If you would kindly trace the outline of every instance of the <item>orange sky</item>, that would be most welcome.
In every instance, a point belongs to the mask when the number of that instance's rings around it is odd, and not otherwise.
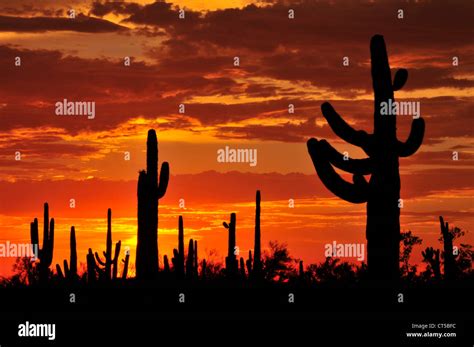
[[[402,230],[411,230],[425,241],[422,246],[437,246],[439,231],[437,216],[441,214],[451,223],[467,230],[473,230],[473,172],[474,142],[472,128],[474,65],[474,46],[472,42],[472,2],[458,1],[445,5],[423,1],[410,3],[394,1],[351,2],[275,1],[178,1],[173,3],[146,1],[109,3],[75,0],[67,8],[59,1],[18,0],[15,4],[0,0],[0,172],[0,242],[28,242],[30,220],[42,216],[42,204],[48,200],[57,225],[55,263],[68,257],[68,231],[71,225],[76,226],[80,261],[84,262],[88,246],[100,252],[105,246],[106,210],[112,207],[114,239],[131,246],[133,260],[136,230],[136,181],[139,170],[145,168],[146,130],[156,128],[159,140],[160,161],[169,161],[172,175],[168,192],[160,206],[160,255],[170,254],[177,241],[177,215],[184,214],[186,236],[200,240],[200,256],[216,248],[218,261],[226,254],[226,233],[221,223],[233,212],[237,212],[237,240],[242,253],[252,247],[255,189],[262,190],[262,236],[265,245],[270,239],[288,243],[292,255],[309,263],[322,260],[325,242],[364,242],[365,206],[349,204],[332,196],[316,176],[304,144],[309,137],[326,138],[342,152],[348,150],[350,157],[363,158],[361,150],[341,142],[326,124],[318,107],[328,99],[353,127],[372,131],[373,109],[368,45],[372,34],[384,34],[392,68],[407,67],[410,75],[405,90],[395,93],[398,99],[419,101],[426,124],[425,142],[415,156],[401,159],[402,191]],[[226,146],[258,149],[258,165],[217,163],[216,151]],[[54,104],[63,99],[96,102],[96,118],[56,116]],[[405,140],[411,120],[407,117],[398,120],[398,137]],[[9,273],[11,259],[0,259],[0,275]],[[69,9],[76,9],[76,19],[66,18]],[[179,210],[178,200],[185,199],[187,210]],[[78,201],[75,209],[68,208],[71,197]],[[295,19],[289,20],[287,14],[290,8],[295,10]],[[396,19],[399,8],[404,9],[404,20]],[[350,57],[350,66],[342,66],[343,56]],[[186,18],[179,20],[178,9],[185,9]],[[131,57],[131,66],[123,66],[124,57]],[[294,104],[296,113],[288,114],[288,104]],[[459,152],[459,161],[452,161],[452,151]],[[295,209],[288,208],[288,199],[295,199]],[[453,56],[459,57],[459,66],[452,66]],[[240,67],[233,66],[234,57],[240,57]],[[14,161],[16,151],[21,152],[22,161]],[[21,66],[14,66],[15,57],[21,57]],[[185,114],[178,113],[180,103],[185,105]],[[129,152],[132,160],[124,161],[124,153]],[[464,241],[473,244],[472,233]],[[417,249],[413,260],[421,260]]]

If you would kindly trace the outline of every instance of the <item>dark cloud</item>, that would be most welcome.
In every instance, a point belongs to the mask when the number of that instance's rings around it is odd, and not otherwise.
[[[102,2],[100,1],[94,1],[91,8],[90,13],[95,16],[102,17],[108,14],[112,13],[117,15],[120,14],[124,14],[131,15],[141,10],[141,5],[134,3],[125,2],[109,1]]]
[[[118,31],[128,30],[127,28],[105,20],[86,16],[82,14],[78,14],[75,18],[43,17],[34,17],[30,18],[22,17],[0,16],[0,31],[19,32],[34,32],[57,31],[72,31],[92,33],[117,32]]]

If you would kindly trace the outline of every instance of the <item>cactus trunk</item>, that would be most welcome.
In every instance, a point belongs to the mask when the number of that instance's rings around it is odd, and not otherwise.
[[[440,223],[443,243],[443,247],[444,253],[443,252],[444,264],[444,278],[447,280],[452,280],[456,278],[456,265],[454,256],[453,251],[453,235],[450,231],[448,222],[445,223],[442,216],[439,217]]]
[[[186,278],[188,279],[192,279],[194,276],[194,243],[192,239],[190,239],[188,248],[188,252],[186,264]]]
[[[260,220],[261,206],[260,208],[261,199],[261,195],[259,189],[256,193],[256,204],[255,225],[255,229],[254,252],[254,261],[252,277],[256,278],[260,278],[262,274],[261,250],[261,237]],[[249,257],[251,259],[251,253]],[[250,269],[249,271],[249,277],[250,275]]]

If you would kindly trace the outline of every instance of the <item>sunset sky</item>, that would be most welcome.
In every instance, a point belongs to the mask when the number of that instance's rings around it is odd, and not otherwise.
[[[237,242],[244,257],[253,246],[255,190],[262,191],[262,237],[265,247],[271,239],[287,243],[292,255],[310,264],[324,259],[324,244],[333,242],[365,243],[365,205],[354,205],[336,198],[325,188],[316,175],[305,146],[309,137],[325,138],[337,148],[355,158],[365,157],[361,150],[343,142],[330,130],[319,109],[323,101],[330,101],[345,120],[358,129],[373,131],[373,103],[369,43],[373,34],[384,34],[392,69],[407,68],[410,74],[404,90],[395,93],[396,100],[419,101],[426,128],[424,143],[415,156],[399,159],[404,207],[401,212],[401,231],[410,230],[423,239],[423,247],[440,247],[438,215],[443,215],[448,222],[470,232],[463,241],[474,244],[474,173],[473,98],[474,84],[473,1],[275,1],[217,0],[108,2],[84,0],[66,1],[0,0],[0,242],[29,242],[29,223],[37,216],[42,226],[43,203],[47,201],[56,224],[54,265],[69,257],[69,228],[75,225],[80,263],[84,263],[87,247],[100,252],[105,249],[107,207],[112,209],[113,240],[131,248],[131,258],[134,263],[136,239],[136,190],[138,171],[146,167],[146,130],[156,128],[159,142],[159,161],[169,161],[171,174],[167,195],[160,201],[159,228],[160,257],[176,248],[178,216],[184,215],[185,239],[198,239],[200,259],[212,253],[215,260],[223,262],[227,244],[227,231],[222,226],[232,212],[237,212]],[[257,165],[217,162],[217,150],[225,147],[258,149]],[[63,100],[96,102],[96,117],[55,115],[55,103]],[[412,118],[399,116],[397,128],[400,141],[406,140]],[[0,259],[0,276],[9,275],[12,259]],[[294,9],[295,19],[288,19],[288,9]],[[452,161],[453,151],[459,152],[459,161]],[[294,104],[295,114],[288,113],[288,104]],[[185,19],[179,19],[179,9],[185,9]],[[186,209],[179,209],[179,199],[184,199]],[[399,8],[404,10],[404,19],[397,18]],[[76,208],[69,208],[70,199],[76,199]],[[288,199],[295,199],[295,208],[289,208]],[[178,112],[180,103],[185,105],[185,114]],[[343,57],[349,57],[349,66],[343,66]],[[124,161],[124,153],[129,152],[132,160]],[[124,64],[125,57],[131,57],[130,67]],[[21,58],[21,66],[15,66],[15,57]],[[453,57],[458,57],[459,65],[453,67]],[[417,248],[413,260],[422,258]],[[234,57],[239,57],[240,66],[234,66]],[[21,152],[21,160],[15,160],[15,152]],[[76,18],[69,18],[73,8]]]

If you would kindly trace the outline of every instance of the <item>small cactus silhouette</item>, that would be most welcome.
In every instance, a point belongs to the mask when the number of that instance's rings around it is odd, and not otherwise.
[[[444,278],[447,280],[452,280],[456,278],[456,265],[454,253],[453,242],[453,235],[449,229],[449,225],[448,222],[444,222],[443,216],[439,216],[443,245],[444,250],[443,254],[444,264]]]
[[[303,262],[301,259],[299,262],[299,273],[298,271],[299,278],[302,282],[303,281],[305,277],[305,274]]]
[[[164,255],[163,262],[164,262],[164,266],[163,270],[165,274],[169,274],[170,273],[170,269],[168,257],[167,255]]]
[[[59,277],[64,278],[64,277],[69,281],[73,281],[77,279],[77,253],[76,244],[75,227],[72,225],[70,233],[70,260],[68,265],[67,259],[63,261],[64,271],[64,275],[59,264],[56,265],[56,269]]]
[[[247,261],[246,260],[247,271],[249,275],[249,277],[252,273],[252,260],[253,262],[252,257],[252,252],[253,251],[249,250],[249,255]]]
[[[121,243],[120,239],[116,244],[114,256],[112,258],[112,239],[111,216],[111,210],[109,207],[107,215],[107,229],[106,246],[106,250],[103,254],[105,258],[102,262],[102,260],[97,252],[95,252],[95,258],[98,264],[100,264],[103,268],[98,265],[96,267],[97,270],[102,273],[106,281],[117,278],[118,262],[118,258],[120,253]]]
[[[400,208],[400,189],[399,158],[413,155],[421,145],[424,135],[425,123],[421,117],[413,120],[410,133],[406,142],[399,142],[396,133],[396,115],[381,115],[380,110],[383,102],[387,103],[394,100],[394,92],[402,88],[407,80],[408,74],[407,70],[401,69],[396,72],[393,83],[384,39],[382,35],[375,35],[371,40],[370,46],[371,56],[371,69],[375,99],[374,108],[374,134],[353,130],[327,101],[321,105],[322,113],[335,134],[350,144],[360,147],[369,157],[365,159],[351,159],[341,154],[326,141],[312,138],[307,142],[308,150],[319,178],[329,190],[342,199],[352,203],[367,203],[367,223],[366,230],[368,261],[368,273],[371,279],[399,280]],[[353,174],[353,183],[347,182],[336,173],[333,166]],[[368,184],[363,175],[372,174]]]
[[[123,258],[122,261],[124,264],[123,270],[122,273],[122,280],[126,280],[128,274],[128,270],[130,255],[131,254],[127,253],[124,260]]]
[[[89,248],[88,251],[86,258],[87,260],[87,282],[90,284],[95,283],[97,279],[97,266],[95,260],[94,255],[91,248]]]
[[[194,250],[194,244],[193,239],[190,239],[189,242],[187,258],[186,263],[186,278],[189,279],[193,279],[194,277],[194,263],[195,259]]]
[[[198,243],[196,239],[194,242],[194,266],[193,264],[194,269],[194,273],[196,278],[198,278]]]
[[[255,224],[255,228],[254,251],[254,261],[252,275],[253,278],[261,278],[262,274],[261,246],[261,236],[260,219],[261,209],[260,205],[261,201],[261,194],[259,190],[257,190],[256,195],[256,205]],[[249,254],[249,259],[251,259],[251,254]],[[250,276],[250,270],[249,273]]]
[[[178,226],[178,250],[174,249],[173,252],[173,256],[172,261],[175,274],[178,279],[183,279],[185,274],[185,266],[184,243],[184,234],[183,217],[179,215]]]
[[[201,265],[201,275],[202,279],[206,279],[206,275],[207,263],[205,259],[203,259]]]
[[[240,273],[242,280],[245,280],[246,279],[246,275],[245,262],[243,257],[240,257]]]
[[[231,213],[230,223],[223,222],[223,226],[228,230],[228,254],[226,258],[226,270],[227,276],[233,278],[237,277],[238,273],[238,261],[235,253],[236,247],[236,213]]]

